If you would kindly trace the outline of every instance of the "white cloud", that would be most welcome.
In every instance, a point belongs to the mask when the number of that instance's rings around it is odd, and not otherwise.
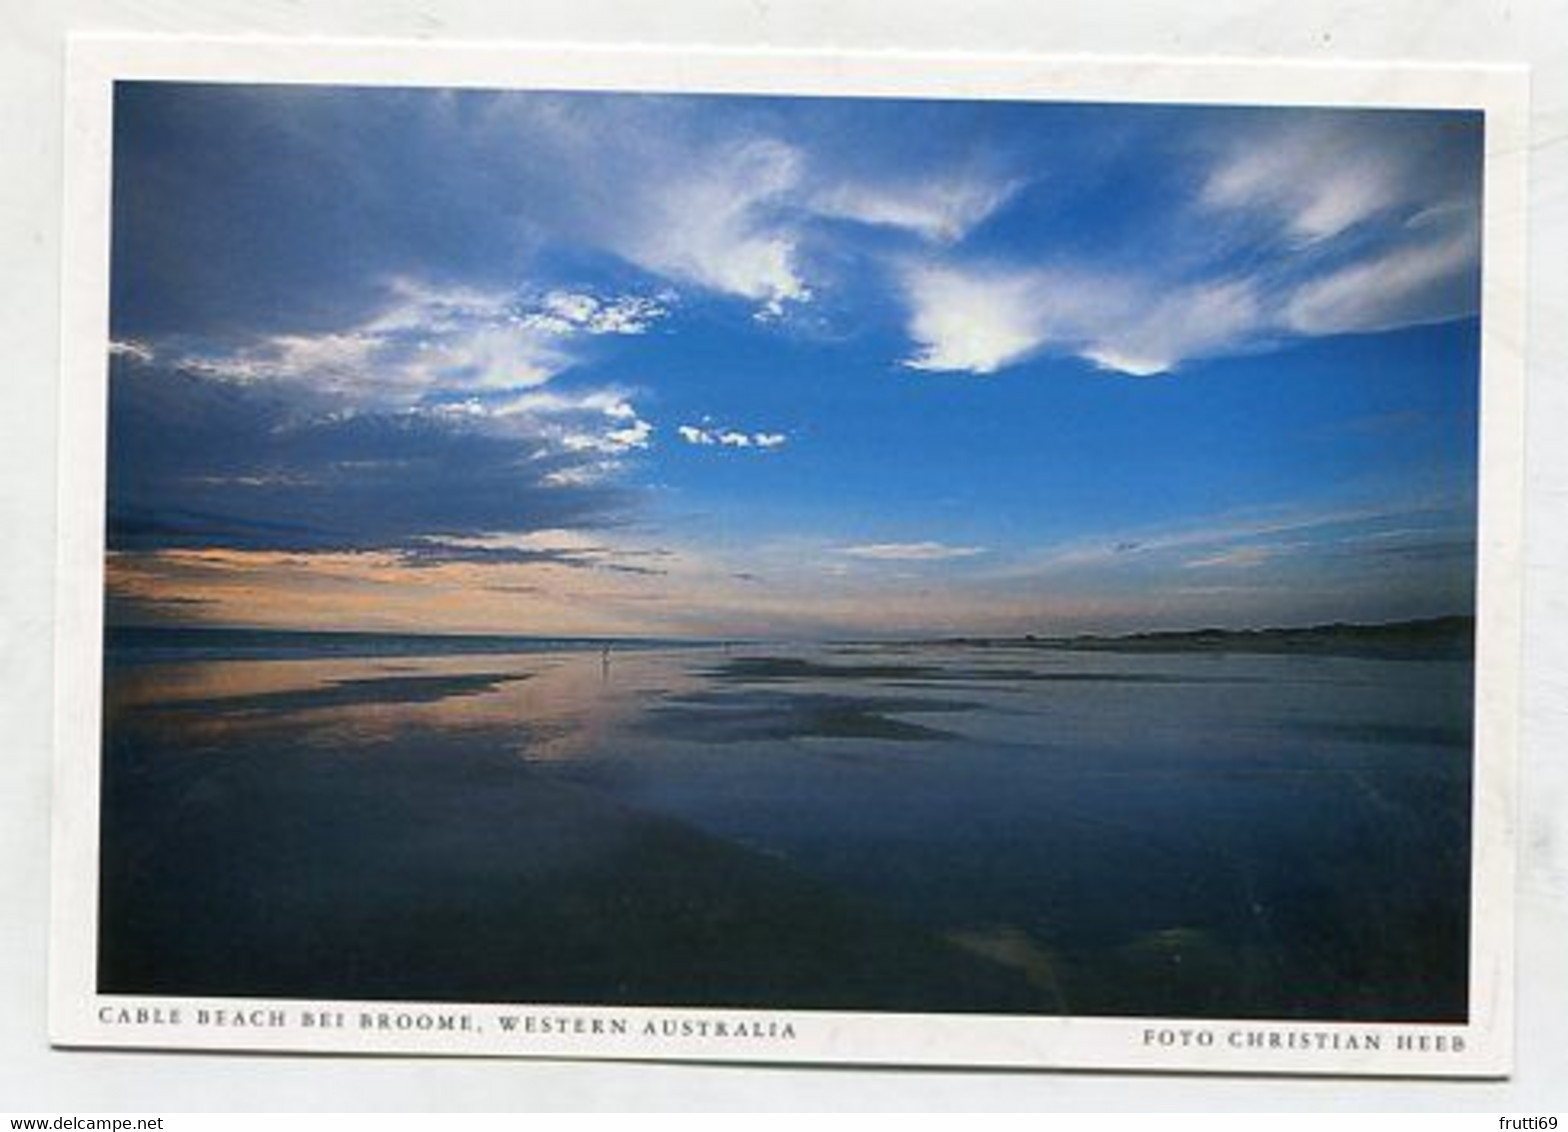
[[[955,270],[919,269],[905,274],[904,289],[912,309],[909,331],[919,351],[904,363],[910,368],[934,371],[966,371],[986,375],[1024,356],[1047,340],[1048,320],[1039,301],[1039,278],[1033,275],[969,274]]]
[[[1369,332],[1460,317],[1478,308],[1479,233],[1468,223],[1459,224],[1437,238],[1402,244],[1372,259],[1353,264],[1302,284],[1288,300],[1283,319],[1290,330],[1306,335]]]
[[[314,391],[324,393],[367,389],[374,392],[377,379],[384,382],[386,394],[402,384],[400,373],[371,370],[371,359],[384,342],[378,335],[355,331],[309,335],[286,334],[272,335],[238,349],[213,352],[200,352],[176,358],[174,364],[213,378],[247,384],[261,382],[295,382],[308,384]]]
[[[411,331],[436,334],[445,333],[478,323],[500,323],[506,321],[513,299],[509,292],[461,286],[435,286],[409,276],[398,276],[387,281],[385,287],[390,299],[360,328],[367,333],[385,335]]]
[[[751,301],[761,311],[781,315],[789,304],[808,301],[811,293],[799,262],[798,216],[789,216],[804,167],[804,155],[784,141],[751,132],[714,130],[706,115],[677,100],[629,97],[615,101],[541,96],[493,101],[476,127],[476,150],[492,162],[496,153],[517,155],[517,160],[496,173],[529,202],[528,220],[541,238],[601,249],[668,280]]]
[[[1002,206],[1019,187],[1016,181],[941,168],[879,182],[843,178],[827,155],[760,129],[756,120],[715,130],[711,118],[678,101],[653,98],[595,102],[542,98],[496,102],[480,135],[498,147],[529,155],[505,174],[530,201],[530,215],[541,237],[594,246],[673,282],[748,301],[760,322],[778,319],[815,296],[805,249],[822,217],[899,228],[936,243],[954,243]]]
[[[641,417],[624,393],[614,389],[596,389],[565,391],[534,388],[500,400],[470,401],[492,431],[552,439],[572,452],[596,452],[612,458],[651,447],[655,426]],[[617,466],[612,460],[602,464],[595,473],[611,471]],[[573,469],[571,474],[582,475],[581,469]]]
[[[905,292],[911,307],[909,331],[918,351],[904,363],[911,369],[989,374],[1045,349],[1080,357],[1103,369],[1141,377],[1164,373],[1192,358],[1222,353],[1237,348],[1260,330],[1263,309],[1252,285],[1239,279],[1157,289],[1147,280],[1043,270],[973,272],[949,268],[919,268],[905,273]]]
[[[593,451],[611,455],[621,455],[632,450],[649,448],[653,429],[651,423],[639,419],[626,426],[597,432],[569,430],[562,433],[562,443],[569,451]]]
[[[909,307],[908,332],[916,350],[903,363],[912,369],[990,374],[1042,352],[1076,356],[1106,370],[1139,377],[1167,373],[1192,360],[1234,354],[1293,337],[1375,332],[1463,317],[1478,310],[1480,245],[1476,211],[1465,206],[1427,209],[1349,258],[1294,260],[1254,268],[1251,275],[1230,274],[1192,281],[1161,279],[1157,266],[1144,273],[1096,274],[1074,268],[918,267],[903,271],[903,290]]]
[[[972,557],[985,553],[984,548],[972,546],[955,546],[933,541],[867,544],[842,548],[841,553],[857,558],[881,561],[940,561]]]
[[[896,269],[908,310],[907,330],[915,348],[903,363],[912,369],[990,374],[1041,353],[1076,356],[1109,371],[1135,376],[1165,374],[1192,360],[1252,351],[1295,337],[1372,332],[1463,317],[1478,309],[1478,185],[1474,163],[1455,159],[1455,144],[1440,125],[1403,118],[1375,121],[1330,114],[1228,132],[1211,152],[1212,169],[1190,200],[1176,200],[1148,234],[1152,255],[1111,270],[1091,260],[977,265],[935,261]],[[870,204],[848,196],[844,211],[878,215]],[[878,205],[886,216],[902,215],[894,206]]]
[[[638,419],[624,427],[612,430],[604,434],[606,440],[619,450],[644,449],[648,447],[654,427],[647,421]]]
[[[504,398],[492,399],[485,403],[487,412],[498,417],[544,417],[575,413],[598,414],[612,421],[631,421],[637,418],[637,411],[623,391],[612,388],[601,388],[569,391],[545,388],[525,390]]]
[[[667,306],[659,300],[636,296],[620,296],[606,300],[585,292],[553,291],[544,296],[536,308],[513,316],[520,325],[558,335],[586,334],[638,335],[644,333],[668,313]]]
[[[1277,217],[1292,240],[1302,245],[1330,239],[1378,216],[1428,198],[1433,189],[1422,159],[1425,151],[1409,137],[1392,138],[1362,122],[1350,126],[1344,119],[1314,118],[1292,126],[1272,123],[1267,129],[1243,134],[1226,149],[1203,185],[1199,202],[1213,209],[1257,210]]]
[[[1370,161],[1324,167],[1319,161],[1312,139],[1286,140],[1240,153],[1214,171],[1202,190],[1201,200],[1212,207],[1263,208],[1278,214],[1291,238],[1299,242],[1312,242],[1332,237],[1396,204],[1399,195],[1384,162]]]
[[[145,343],[132,339],[126,340],[110,340],[108,351],[111,357],[128,357],[143,363],[151,363],[155,357],[154,351]]]
[[[778,207],[799,182],[801,161],[797,151],[777,141],[755,139],[724,153],[704,155],[704,160],[664,182],[646,202],[644,221],[622,237],[622,247],[634,261],[674,278],[757,302],[763,310],[779,316],[787,303],[808,301],[811,292],[799,272],[796,239],[782,224],[770,221],[769,210]]]
[[[713,446],[743,449],[753,448],[767,450],[778,448],[788,442],[787,434],[776,432],[746,432],[731,428],[713,426],[706,423],[702,425],[681,424],[675,431],[686,443],[697,446]]]
[[[340,331],[274,335],[225,351],[162,350],[172,365],[205,377],[234,383],[286,385],[301,413],[320,419],[378,413],[421,419],[440,426],[519,442],[519,452],[535,455],[574,454],[569,466],[539,473],[547,483],[562,485],[598,482],[615,474],[626,457],[652,446],[656,426],[641,417],[628,390],[611,386],[547,387],[555,375],[577,363],[579,341],[593,336],[641,334],[667,312],[663,300],[556,290],[537,297],[459,287],[441,288],[402,278],[388,285],[389,300],[377,311]]]
[[[1157,298],[1138,301],[1120,315],[1108,310],[1104,326],[1096,326],[1092,317],[1082,329],[1092,340],[1079,354],[1102,368],[1135,376],[1149,376],[1167,372],[1188,359],[1231,352],[1254,338],[1263,327],[1263,311],[1254,287],[1245,281],[1228,280],[1173,289]]]
[[[1117,346],[1090,346],[1083,353],[1082,357],[1100,369],[1136,377],[1156,376],[1167,372],[1171,364],[1167,358],[1150,354],[1140,355],[1129,353]]]
[[[637,295],[605,296],[556,289],[535,300],[506,290],[485,291],[463,287],[438,288],[410,279],[395,279],[388,285],[389,301],[367,318],[340,330],[313,334],[277,334],[228,350],[188,353],[173,363],[214,378],[246,383],[271,381],[292,383],[353,405],[383,407],[411,404],[432,394],[487,393],[538,388],[575,363],[574,341],[597,335],[639,335],[668,313],[665,302]]]
[[[421,341],[415,350],[394,363],[394,371],[409,387],[419,390],[505,390],[542,385],[572,364],[570,356],[528,327],[482,325]]]
[[[996,211],[1018,190],[1019,182],[935,175],[896,184],[841,183],[819,190],[810,197],[810,207],[821,215],[908,230],[930,241],[943,244],[957,242]]]
[[[1438,124],[1393,119],[1381,124],[1330,116],[1240,136],[1225,150],[1198,197],[1208,210],[1277,221],[1301,258],[1276,264],[1280,276],[1274,322],[1282,332],[1309,336],[1378,331],[1446,320],[1474,313],[1478,306],[1479,192],[1478,165],[1455,157]]]

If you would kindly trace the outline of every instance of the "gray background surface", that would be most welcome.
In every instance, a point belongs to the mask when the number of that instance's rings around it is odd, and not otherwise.
[[[861,1109],[1274,1109],[1562,1111],[1568,1094],[1568,451],[1561,438],[1568,421],[1568,0],[1390,0],[1352,5],[1322,0],[879,0],[544,0],[512,5],[482,0],[77,0],[0,0],[0,533],[0,1112],[361,1109],[812,1108]],[[1519,1046],[1515,1078],[1505,1083],[1259,1079],[1146,1075],[770,1069],[682,1065],[52,1052],[45,1041],[50,773],[51,629],[60,214],[60,116],[64,36],[77,30],[155,33],[303,35],[950,50],[1530,63],[1533,68],[1526,635],[1518,897]]]

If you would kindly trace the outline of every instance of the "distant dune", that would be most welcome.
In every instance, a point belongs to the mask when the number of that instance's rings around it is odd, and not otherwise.
[[[1126,652],[1231,652],[1341,656],[1386,659],[1464,659],[1474,656],[1475,619],[1469,615],[1373,624],[1332,623],[1306,627],[1245,630],[1206,628],[1193,630],[1148,632],[1117,636],[1080,635],[1075,637],[969,638],[954,643],[1032,645],[1044,648]]]

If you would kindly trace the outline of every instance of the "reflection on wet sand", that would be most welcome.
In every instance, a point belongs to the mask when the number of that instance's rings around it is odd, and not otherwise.
[[[612,668],[597,657],[577,654],[521,654],[372,660],[276,661],[211,661],[193,665],[149,665],[114,674],[106,701],[109,713],[164,731],[164,741],[219,744],[241,735],[287,729],[316,744],[389,742],[409,732],[510,729],[518,735],[517,753],[531,759],[566,757],[589,749],[647,698],[692,685],[666,657],[628,654],[617,658]]]
[[[106,695],[101,983],[104,991],[1110,1014],[1432,1020],[1464,1016],[1468,893],[1468,663],[1320,657],[1125,655],[861,645],[852,648],[660,649],[110,665]]]
[[[476,673],[461,675],[388,675],[331,679],[309,688],[232,695],[186,702],[168,706],[164,710],[208,713],[227,716],[268,712],[284,714],[320,708],[432,703],[494,690],[502,684],[527,677],[502,673]]]

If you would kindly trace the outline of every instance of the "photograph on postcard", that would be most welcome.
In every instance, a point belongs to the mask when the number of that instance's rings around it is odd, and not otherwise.
[[[1486,118],[1478,109],[138,80],[113,83],[95,948],[92,993],[108,1000],[480,1004],[716,1012],[739,1020],[814,1012],[963,1019],[1163,1019],[1196,1024],[1464,1027],[1472,1020],[1477,587]]]

